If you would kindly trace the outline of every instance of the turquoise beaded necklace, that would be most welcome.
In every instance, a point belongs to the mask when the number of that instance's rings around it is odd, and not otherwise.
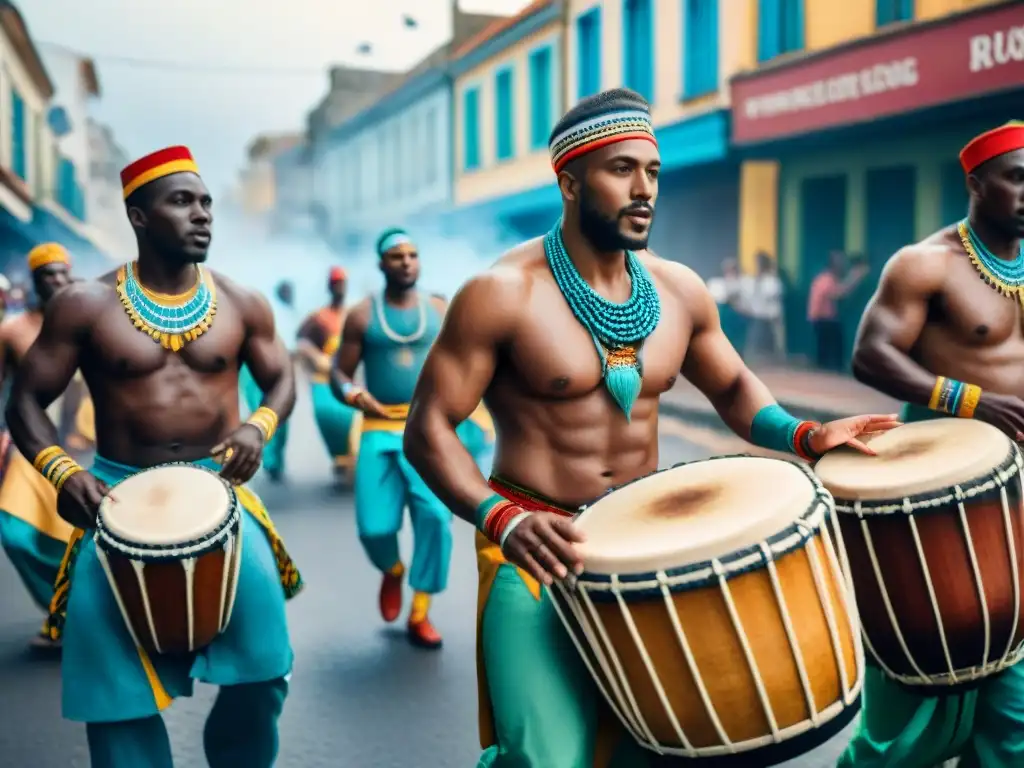
[[[197,265],[197,281],[193,289],[179,296],[166,296],[149,291],[139,282],[134,263],[128,263],[117,272],[117,290],[123,306],[136,328],[167,349],[177,352],[190,342],[209,330],[216,312],[216,292],[213,284],[206,273]]]
[[[973,264],[980,274],[981,278],[994,289],[1005,296],[1014,297],[1024,306],[1024,244],[1021,244],[1017,257],[1010,261],[995,256],[986,246],[965,217],[958,225],[957,230],[964,248]]]
[[[625,267],[632,284],[630,299],[620,304],[609,301],[592,289],[579,273],[566,250],[562,236],[562,222],[560,218],[545,238],[544,244],[547,260],[556,282],[574,315],[590,334],[602,364],[602,377],[611,396],[629,420],[632,408],[641,390],[643,372],[641,346],[658,325],[661,310],[659,297],[647,269],[633,252],[626,251]]]

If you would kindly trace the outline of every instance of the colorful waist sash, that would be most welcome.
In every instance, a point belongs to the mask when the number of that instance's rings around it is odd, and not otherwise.
[[[297,569],[260,498],[245,486],[235,486],[234,490],[239,502],[262,527],[270,542],[286,599],[294,597],[305,586]],[[64,630],[68,599],[73,578],[74,565],[85,531],[74,527],[56,579],[54,595],[50,605],[50,614],[43,628],[53,640],[59,640]],[[93,472],[110,486],[144,470],[115,462],[97,456],[94,461]],[[219,468],[218,464],[211,459],[192,462],[210,468]]]

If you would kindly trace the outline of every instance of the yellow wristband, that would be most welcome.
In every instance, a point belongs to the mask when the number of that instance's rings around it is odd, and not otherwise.
[[[57,492],[59,494],[67,480],[78,473],[84,471],[84,468],[77,464],[72,465],[65,470],[54,484]]]
[[[65,455],[47,464],[44,476],[51,484],[55,483],[58,476],[68,467],[72,466],[77,463],[69,456]]]
[[[252,415],[247,422],[259,428],[264,436],[264,441],[269,442],[276,431],[278,424],[278,418],[275,412],[271,409],[261,405]]]
[[[957,406],[956,415],[961,418],[973,418],[983,390],[977,385],[968,384],[965,385]]]
[[[33,461],[33,466],[38,472],[42,473],[46,465],[55,458],[65,453],[64,449],[58,445],[54,445],[46,448],[39,452]]]

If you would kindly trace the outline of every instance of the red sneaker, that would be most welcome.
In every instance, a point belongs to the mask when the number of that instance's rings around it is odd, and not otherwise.
[[[402,610],[402,575],[395,575],[391,573],[385,573],[383,577],[379,595],[379,605],[381,615],[385,622],[392,623],[398,618]]]
[[[418,622],[409,622],[408,627],[408,636],[411,643],[415,646],[427,649],[438,649],[444,644],[441,636],[428,618]]]

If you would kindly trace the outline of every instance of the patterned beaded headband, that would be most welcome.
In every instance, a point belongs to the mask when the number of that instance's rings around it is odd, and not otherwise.
[[[134,162],[123,169],[120,174],[124,199],[128,198],[132,193],[144,185],[163,177],[177,173],[190,172],[199,175],[198,167],[189,149],[183,146],[173,146],[152,153]]]
[[[33,248],[29,253],[27,258],[29,270],[32,272],[43,267],[53,264],[63,264],[70,267],[70,256],[65,248],[57,243],[44,243]]]
[[[552,164],[557,175],[571,160],[604,146],[619,142],[636,139],[647,140],[657,145],[649,113],[641,110],[621,110],[600,115],[570,127],[552,139],[549,146]]]
[[[969,142],[960,153],[960,159],[964,172],[968,174],[987,161],[1001,155],[1020,149],[1024,149],[1024,121],[1012,121],[1002,126],[981,134]]]

